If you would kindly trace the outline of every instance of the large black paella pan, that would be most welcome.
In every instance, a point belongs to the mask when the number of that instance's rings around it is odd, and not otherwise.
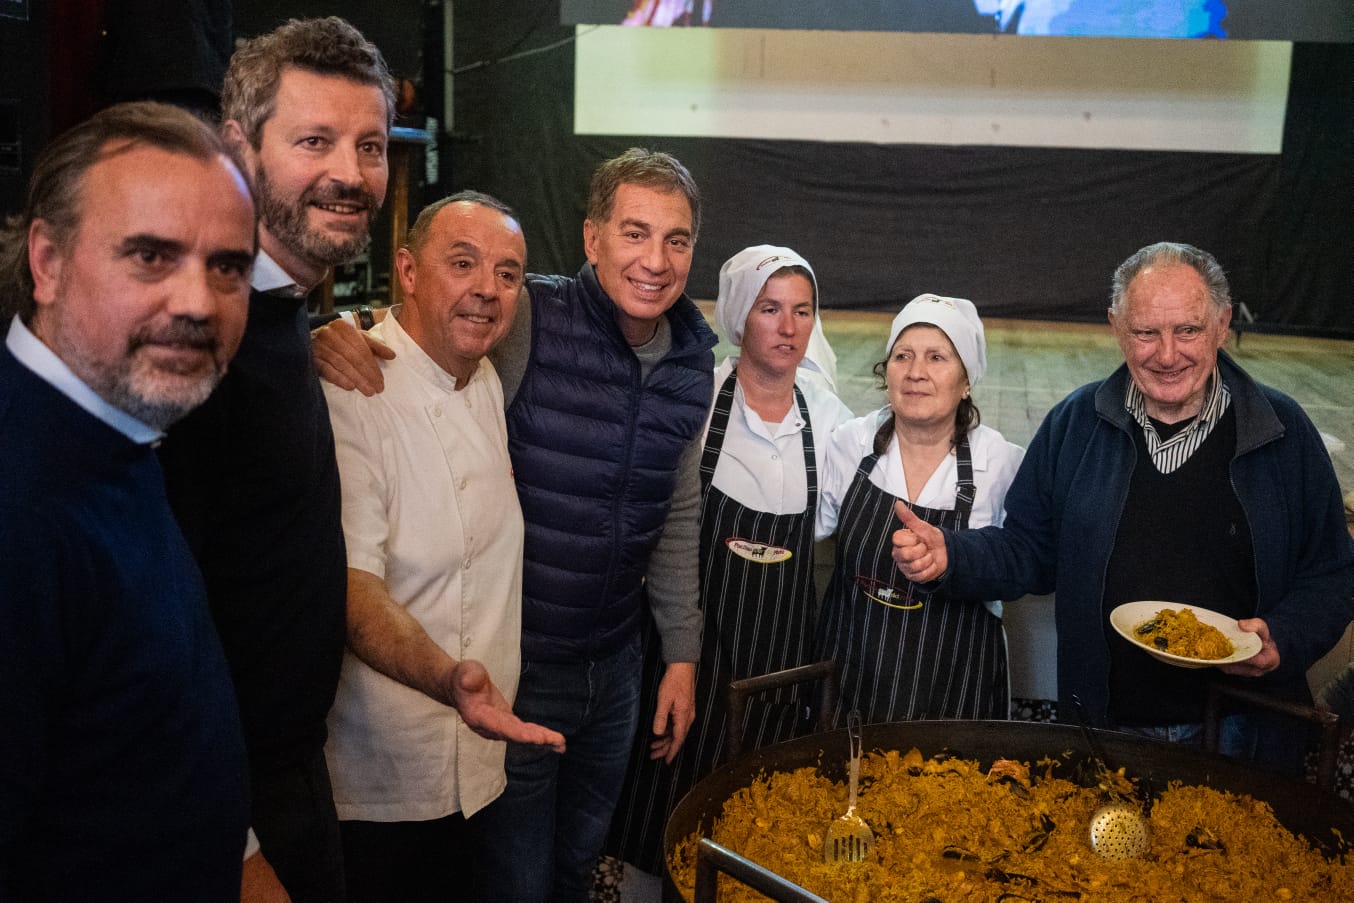
[[[1270,804],[1280,823],[1316,846],[1332,852],[1340,847],[1340,837],[1354,842],[1354,805],[1333,794],[1202,751],[1115,732],[1095,731],[1106,759],[1137,779],[1145,797],[1160,793],[1173,780],[1247,795]],[[925,757],[946,756],[976,760],[986,767],[999,758],[1035,762],[1046,757],[1064,757],[1070,769],[1090,755],[1082,732],[1074,726],[1017,722],[927,721],[867,725],[864,737],[865,750],[918,749]],[[664,848],[669,857],[677,844],[698,830],[707,835],[726,800],[755,780],[759,774],[813,767],[832,780],[844,780],[848,740],[845,730],[806,736],[744,754],[700,782],[678,803],[665,829]],[[674,903],[682,899],[670,876],[665,878],[664,899]]]

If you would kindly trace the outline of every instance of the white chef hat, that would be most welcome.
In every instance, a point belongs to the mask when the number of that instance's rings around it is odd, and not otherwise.
[[[715,319],[720,331],[729,342],[736,346],[741,346],[745,322],[758,295],[769,278],[782,268],[793,266],[803,266],[809,273],[817,310],[818,288],[811,264],[791,248],[766,245],[757,245],[746,248],[732,256],[721,267],[719,279],[719,291],[715,306]]]
[[[887,359],[899,335],[908,327],[915,324],[931,325],[941,330],[951,341],[965,367],[970,385],[976,384],[986,372],[986,353],[984,328],[973,303],[965,299],[945,297],[927,293],[918,296],[908,303],[893,320],[885,353]]]

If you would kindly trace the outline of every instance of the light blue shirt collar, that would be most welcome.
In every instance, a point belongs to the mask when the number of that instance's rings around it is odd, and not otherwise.
[[[311,289],[300,285],[273,259],[260,247],[256,255],[251,278],[251,287],[258,292],[294,298],[305,298]]]
[[[149,444],[159,441],[164,434],[110,404],[79,379],[71,369],[45,344],[35,336],[16,315],[12,322],[6,340],[7,348],[21,364],[84,410],[137,444]]]

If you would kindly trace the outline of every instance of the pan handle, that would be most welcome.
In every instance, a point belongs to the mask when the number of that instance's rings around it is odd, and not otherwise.
[[[809,681],[820,681],[817,708],[816,731],[823,732],[830,730],[832,713],[835,708],[838,694],[838,678],[834,660],[824,660],[815,663],[729,682],[727,738],[724,755],[719,764],[736,759],[743,749],[743,727],[748,697],[764,692]]]
[[[783,903],[828,903],[824,899],[707,838],[702,838],[698,844],[694,896],[694,903],[716,903],[718,896],[717,876],[720,871],[724,872],[773,900]]]
[[[1312,706],[1275,698],[1259,691],[1234,686],[1210,680],[1204,722],[1203,747],[1210,752],[1217,752],[1219,748],[1223,696],[1263,709],[1313,723],[1320,729],[1321,735],[1316,779],[1317,787],[1333,793],[1342,731],[1338,716],[1333,712]]]

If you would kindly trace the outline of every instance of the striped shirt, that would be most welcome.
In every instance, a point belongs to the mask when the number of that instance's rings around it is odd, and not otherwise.
[[[1200,412],[1188,427],[1163,440],[1147,414],[1144,395],[1134,382],[1130,379],[1126,394],[1125,407],[1144,431],[1147,447],[1155,467],[1160,473],[1169,474],[1183,465],[1206,440],[1230,405],[1230,393],[1220,377],[1216,363]]]

